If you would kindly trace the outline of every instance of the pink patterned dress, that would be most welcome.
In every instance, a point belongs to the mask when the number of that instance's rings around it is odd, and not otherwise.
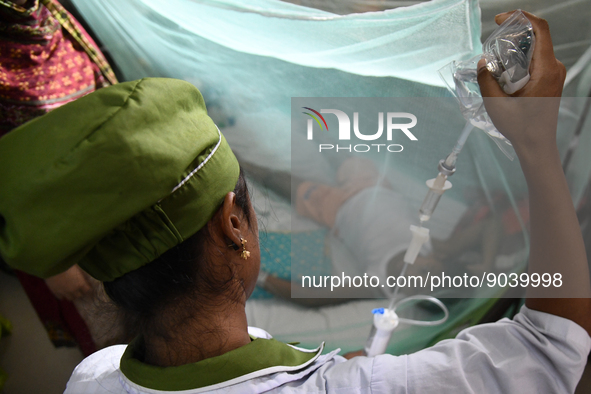
[[[0,0],[0,136],[28,121],[68,102],[72,101],[97,89],[117,82],[113,72],[94,42],[74,18],[55,0],[37,0],[26,2],[26,8],[5,0]]]
[[[78,22],[56,0],[28,0],[23,7],[6,0],[0,0],[0,137],[26,122],[44,114],[58,107],[108,85],[117,83],[114,73],[95,43]],[[85,355],[91,354],[96,348],[88,327],[73,303],[66,300],[58,300],[49,289],[44,280],[16,270],[16,274],[55,346],[79,346]]]

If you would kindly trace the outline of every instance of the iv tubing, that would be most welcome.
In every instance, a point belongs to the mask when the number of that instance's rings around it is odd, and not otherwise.
[[[454,147],[451,153],[448,155],[443,164],[445,168],[451,171],[455,169],[455,165],[457,160],[457,157],[462,150],[465,143],[467,139],[474,127],[469,120],[464,127],[461,134]]]
[[[451,183],[447,183],[447,178],[455,174],[457,157],[462,150],[466,141],[474,127],[469,120],[464,127],[461,134],[451,152],[445,159],[440,160],[438,165],[439,173],[436,178],[427,181],[427,183],[429,190],[419,210],[419,217],[421,224],[429,220],[438,204],[441,197],[445,191],[451,187]]]
[[[457,157],[462,150],[464,145],[474,127],[469,120],[464,127],[460,136],[450,154],[443,160],[439,161],[439,175],[434,179],[427,182],[430,189],[420,209],[421,217],[421,223],[428,220],[433,212],[441,196],[446,189],[446,183],[447,177],[454,174]],[[424,321],[402,318],[397,317],[397,322],[420,326],[434,326],[442,324],[447,321],[449,314],[447,307],[438,299],[432,296],[420,295],[411,296],[396,302],[396,298],[400,287],[396,285],[388,310],[396,317],[395,310],[402,305],[412,301],[427,301],[436,304],[444,312],[444,317],[438,320],[432,321]],[[381,339],[383,347],[375,354],[380,354],[384,351],[392,331],[398,323],[393,328],[382,334]],[[377,329],[374,322],[374,330],[367,341],[371,341],[370,350],[375,344],[375,336],[381,331]],[[414,264],[415,254],[411,261],[405,261],[400,276],[404,277],[408,267],[412,262]],[[416,232],[411,225],[411,231]],[[451,187],[450,183],[447,188]]]
[[[399,287],[397,285],[394,290],[394,293],[392,297],[391,302],[388,308],[389,310],[393,310],[398,292],[399,291]],[[404,276],[408,267],[411,264],[407,263],[404,263],[402,270],[399,276]]]
[[[456,144],[456,145],[453,150],[457,153],[460,153],[467,139],[474,127],[471,122],[467,122]]]
[[[391,310],[395,310],[400,306],[410,301],[420,300],[423,301],[429,301],[435,304],[441,308],[444,313],[444,317],[438,320],[430,321],[424,321],[411,319],[399,318],[399,322],[420,326],[435,326],[443,323],[447,320],[449,316],[449,312],[446,306],[438,299],[434,297],[425,295],[414,295],[406,298],[396,303]]]

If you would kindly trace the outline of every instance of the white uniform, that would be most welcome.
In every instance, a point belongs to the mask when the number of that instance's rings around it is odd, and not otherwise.
[[[197,389],[173,391],[177,394],[189,394],[206,392],[227,393],[281,392],[294,393],[422,393],[501,393],[572,393],[581,377],[591,345],[591,339],[584,329],[569,320],[525,308],[512,320],[504,319],[496,323],[471,327],[461,332],[455,339],[443,341],[434,346],[410,355],[399,356],[383,355],[374,358],[358,357],[348,361],[334,352],[320,356],[320,348],[313,351],[317,356],[297,367],[283,367],[279,365],[264,369],[221,383]],[[119,369],[119,361],[125,349],[124,344],[104,349],[86,358],[75,370],[67,386],[65,394],[124,393],[172,393],[142,387],[130,381]],[[255,332],[251,330],[251,335],[266,338],[271,337],[263,331]]]

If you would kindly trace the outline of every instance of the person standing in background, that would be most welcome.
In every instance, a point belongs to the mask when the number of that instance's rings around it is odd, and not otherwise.
[[[111,67],[92,38],[65,8],[54,0],[0,0],[0,138],[15,128],[62,105],[75,100],[100,88],[116,84],[117,79]],[[15,272],[55,346],[72,346],[79,345],[85,356],[96,350],[113,343],[113,336],[104,334],[112,327],[102,329],[86,323],[94,318],[92,311],[94,303],[93,291],[98,284],[76,265],[65,272],[45,280],[17,271]]]

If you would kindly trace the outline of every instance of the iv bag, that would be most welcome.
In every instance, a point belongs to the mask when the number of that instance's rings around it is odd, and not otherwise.
[[[499,26],[483,44],[483,57],[485,58],[488,71],[495,77],[503,89],[507,94],[512,94],[523,88],[530,78],[529,69],[535,43],[535,39],[531,23],[521,11],[517,11],[511,15],[508,19]]]
[[[477,64],[480,59],[484,58],[486,62],[486,67],[507,94],[513,94],[524,86],[530,79],[529,69],[535,43],[532,25],[522,12],[518,10],[514,13],[493,32],[482,45],[484,53],[465,61],[458,62],[454,61],[440,69],[439,72],[449,91],[458,99],[461,111],[465,119],[488,134],[508,158],[513,160],[515,153],[510,142],[495,127],[485,109],[477,79]]]

